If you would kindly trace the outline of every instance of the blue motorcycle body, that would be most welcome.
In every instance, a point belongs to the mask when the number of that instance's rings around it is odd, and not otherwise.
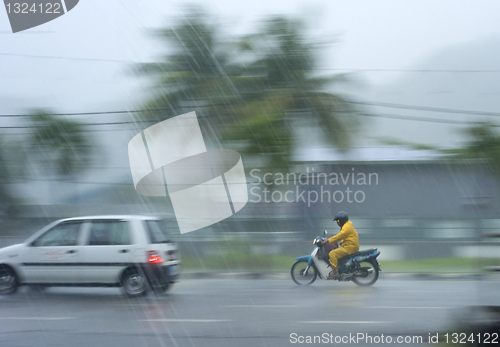
[[[346,256],[338,260],[338,267],[339,276],[334,279],[341,281],[352,281],[361,286],[369,286],[376,282],[381,271],[377,258],[381,253],[376,249],[367,249]],[[291,271],[292,279],[298,284],[312,284],[318,275],[321,279],[326,279],[332,269],[329,262],[328,251],[323,248],[322,239],[319,237],[313,242],[316,246],[311,254],[302,256],[296,258],[297,262],[292,267]]]

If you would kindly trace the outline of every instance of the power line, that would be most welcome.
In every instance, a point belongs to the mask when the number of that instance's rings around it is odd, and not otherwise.
[[[435,123],[449,124],[462,125],[478,125],[480,122],[468,121],[464,121],[450,120],[426,117],[422,118],[423,117],[406,116],[390,114],[378,114],[360,113],[356,113],[357,115],[369,117],[380,118],[385,118],[403,120],[415,121]],[[488,125],[494,127],[500,127],[500,125]]]
[[[500,116],[500,113],[494,112],[482,111],[464,110],[456,109],[442,108],[422,106],[389,103],[379,102],[362,102],[360,101],[356,102],[352,101],[348,103],[354,104],[376,106],[392,108],[405,109],[427,111],[445,113],[467,114],[470,115],[499,116]]]
[[[390,114],[384,114],[362,113],[357,112],[353,114],[367,117],[395,119],[402,120],[425,122],[438,123],[444,124],[467,125],[476,125],[480,122],[470,121],[464,121],[450,120],[437,118],[423,117],[409,116]],[[106,125],[129,124],[138,124],[142,122],[150,123],[153,122],[158,122],[158,120],[150,120],[146,121],[140,121],[120,122],[98,123],[80,123],[80,125],[85,126],[99,126]],[[28,129],[37,128],[40,126],[36,126],[0,126],[0,129]],[[107,131],[109,130],[82,130],[82,132],[90,132]],[[135,129],[112,129],[111,131],[129,131]],[[494,125],[494,124],[490,127],[500,127],[500,125]],[[12,133],[8,135],[17,135]],[[27,133],[19,133],[19,135],[23,134]]]
[[[117,122],[95,123],[79,123],[79,125],[86,126],[93,126],[112,125],[135,124],[144,123],[150,123],[154,122],[155,123],[159,121],[160,120],[140,120],[136,121],[131,121]],[[0,126],[1,129],[28,129],[32,128],[49,127],[49,125],[32,125],[30,126]]]
[[[341,68],[331,69],[325,68],[323,69],[311,69],[314,70],[337,71],[344,71],[367,72],[393,72],[426,73],[496,73],[500,72],[500,70],[492,69],[494,70],[470,69],[363,69],[357,68],[351,69],[347,68],[339,69]]]
[[[168,111],[172,111],[172,108],[160,108],[158,109],[153,109],[131,110],[107,111],[84,112],[72,113],[45,113],[42,115],[53,116],[75,116],[98,115],[121,114],[136,113],[145,112]],[[5,115],[0,115],[2,117],[32,117],[32,114],[7,114]],[[184,107],[176,107],[179,108],[186,108]]]
[[[450,120],[435,118],[423,117],[407,116],[391,114],[382,114],[360,113],[354,113],[357,115],[368,117],[394,119],[412,121],[426,122],[435,123],[447,124],[462,125],[478,125],[478,122],[470,121],[466,121]],[[81,123],[82,126],[98,126],[103,125],[126,124],[136,124],[139,122],[118,122],[114,123]],[[114,129],[110,130],[82,130],[82,132],[114,131],[130,131],[135,129]],[[30,126],[12,127],[6,126],[8,127],[0,127],[0,129],[19,129],[36,128],[39,126]],[[491,127],[500,127],[500,125],[492,124]],[[156,120],[151,121],[143,121],[146,122],[159,122]],[[19,135],[25,135],[30,133],[19,133]],[[8,135],[18,135],[13,133],[12,133]]]
[[[68,57],[52,56],[36,55],[24,54],[4,53],[0,53],[0,56],[4,56],[23,57],[28,58],[51,59],[63,60],[82,61],[104,62],[119,63],[139,63],[141,62],[122,60],[107,59],[93,58],[88,58]]]
[[[123,114],[152,112],[171,111],[174,109],[172,108],[159,108],[155,109],[149,109],[129,110],[107,111],[84,112],[68,113],[43,113],[43,115],[48,116],[77,116],[100,115]],[[194,107],[190,106],[176,106],[175,109],[188,109],[210,107],[225,106],[229,106],[235,103],[222,103],[220,104],[214,104]],[[33,117],[33,114],[0,114],[0,117],[10,118],[21,117]]]
[[[344,71],[367,72],[397,72],[420,73],[496,73],[500,72],[500,69],[422,69],[381,69],[359,68],[313,68],[310,70],[319,71]],[[0,52],[0,56],[6,56],[19,57],[43,59],[70,60],[68,61],[83,61],[98,62],[117,63],[140,64],[161,64],[164,62],[150,62],[127,60],[113,59],[91,58],[68,57],[58,56],[35,55],[27,54],[5,53]]]
[[[80,132],[84,133],[103,132],[125,131],[136,131],[136,129],[126,128],[124,129],[91,129],[93,130],[87,129],[83,129],[78,132]],[[8,133],[2,133],[1,136],[5,136],[22,135],[26,135],[26,136],[36,134],[33,132],[24,132],[20,133],[16,132],[12,132]],[[3,128],[1,127],[0,127],[1,130]]]
[[[106,132],[125,131],[136,131],[136,129],[126,128],[124,129],[83,129],[78,131],[84,133],[102,132]],[[27,135],[25,136],[31,135],[35,135],[35,133],[33,132],[11,132],[9,133],[3,133],[0,135],[4,136],[23,135]],[[1,126],[0,129],[4,129]]]
[[[355,104],[393,108],[435,112],[474,115],[492,116],[499,117],[500,113],[468,110],[441,108],[422,106],[399,104],[376,102],[360,102],[352,101],[347,103]],[[423,117],[409,116],[390,114],[384,114],[364,113],[354,112],[354,114],[368,117],[396,119],[414,121],[448,124],[467,125],[475,125],[479,122],[469,121],[460,121],[429,117]],[[160,108],[158,109],[152,109],[111,111],[74,113],[61,113],[45,114],[51,116],[72,116],[95,115],[117,114],[166,111],[171,111],[171,108]],[[127,125],[128,124],[155,123],[162,120],[137,120],[135,121],[105,122],[99,123],[80,123],[80,125],[85,126]],[[41,127],[36,125],[31,125],[27,126],[0,126],[0,129],[31,129]],[[178,107],[178,109],[187,108],[194,109],[202,107],[206,107],[225,106],[232,105],[232,103],[226,103],[224,104],[216,104],[193,107],[186,106]],[[126,131],[134,129],[112,129],[108,130],[83,130],[86,132],[109,131]],[[15,115],[3,115],[3,117],[29,117],[29,114],[17,114]],[[491,125],[494,127],[498,127],[498,125]],[[200,118],[205,117],[200,115]]]
[[[457,109],[443,108],[413,105],[389,103],[369,101],[347,101],[346,103],[352,104],[384,107],[393,108],[415,110],[436,112],[443,113],[451,113],[473,115],[495,116],[500,118],[500,113],[496,112],[481,111]],[[75,116],[98,115],[123,114],[168,111],[172,111],[172,108],[159,108],[155,109],[124,110],[110,111],[81,112],[71,113],[47,113],[43,115],[51,116]],[[213,104],[191,107],[193,106],[176,106],[175,109],[191,109],[234,105],[236,103],[220,103],[218,104]],[[0,117],[31,117],[31,114],[9,114],[1,115],[0,113]]]

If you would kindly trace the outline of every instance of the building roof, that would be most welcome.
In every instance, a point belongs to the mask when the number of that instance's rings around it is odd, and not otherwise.
[[[88,216],[74,217],[62,219],[63,221],[84,220],[108,220],[106,219],[114,220],[118,219],[125,220],[158,220],[159,218],[153,216],[137,215],[95,215],[93,216]]]
[[[387,162],[410,161],[434,161],[443,158],[443,154],[437,151],[431,150],[423,150],[400,146],[382,146],[378,147],[353,147],[342,153],[338,148],[326,147],[307,147],[296,150],[293,160],[297,162]]]

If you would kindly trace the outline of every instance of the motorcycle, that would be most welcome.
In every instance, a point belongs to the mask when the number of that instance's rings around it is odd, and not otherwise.
[[[377,259],[381,252],[375,248],[357,252],[346,256],[338,260],[338,265],[337,267],[339,274],[334,280],[341,281],[352,281],[360,286],[372,286],[377,280],[381,271],[380,265]],[[328,241],[324,246],[321,242],[327,239],[319,236],[313,240],[313,245],[316,246],[311,255],[307,255],[296,258],[297,262],[291,267],[291,276],[294,282],[300,285],[305,285],[312,284],[318,276],[322,279],[326,279],[332,269],[329,260],[328,254],[330,250],[339,247],[335,245],[332,247],[328,248],[329,244]],[[327,231],[323,232],[326,236]]]

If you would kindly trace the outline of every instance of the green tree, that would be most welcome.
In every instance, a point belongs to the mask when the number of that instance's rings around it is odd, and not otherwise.
[[[9,214],[14,213],[19,202],[14,198],[16,193],[9,188],[9,184],[26,178],[26,173],[35,169],[36,173],[46,174],[50,172],[60,177],[67,177],[75,173],[77,169],[89,161],[92,147],[90,142],[82,133],[83,127],[80,123],[65,119],[58,118],[47,110],[34,110],[27,120],[33,129],[26,141],[0,138],[0,176],[3,180],[0,184],[0,211],[5,211]]]
[[[408,147],[417,150],[431,151],[443,154],[442,159],[457,161],[469,160],[467,161],[480,160],[486,163],[489,168],[500,176],[500,136],[495,129],[499,126],[494,124],[486,122],[480,122],[463,130],[463,134],[466,135],[467,139],[463,146],[457,148],[447,149],[432,145],[396,140],[389,138],[379,138],[380,142],[387,145]]]
[[[465,134],[468,135],[469,139],[465,146],[459,149],[447,150],[443,152],[453,158],[458,160],[469,159],[469,160],[476,159],[481,159],[486,160],[487,164],[493,172],[500,176],[500,135],[495,131],[496,125],[484,122],[468,128],[465,130]]]
[[[77,167],[81,167],[89,162],[92,150],[92,146],[89,140],[83,133],[83,125],[77,122],[71,120],[59,118],[53,115],[53,113],[47,110],[35,110],[32,114],[29,119],[33,126],[34,130],[29,139],[28,144],[32,150],[28,151],[30,159],[34,160],[43,167],[51,166],[56,168],[53,172],[58,175],[65,177],[75,173]]]
[[[230,127],[226,139],[246,139],[246,147],[239,151],[267,155],[268,165],[287,166],[294,148],[293,119],[298,119],[317,126],[332,145],[345,151],[350,145],[358,124],[354,108],[347,97],[337,93],[327,92],[339,83],[348,81],[347,75],[336,75],[328,77],[314,77],[317,65],[318,48],[305,35],[307,24],[300,20],[281,17],[276,17],[264,22],[259,32],[249,36],[240,41],[240,45],[254,60],[241,71],[244,77],[237,80],[238,90],[242,90],[243,101],[227,111],[235,110],[239,117]]]
[[[217,26],[211,23],[207,14],[198,8],[192,7],[187,11],[184,19],[173,28],[162,30],[156,33],[170,53],[164,58],[164,62],[143,64],[136,67],[139,74],[153,77],[156,81],[152,90],[152,97],[147,100],[144,106],[150,110],[160,110],[142,113],[141,117],[148,119],[165,119],[200,105],[207,111],[207,107],[222,101],[226,102],[235,95],[235,90],[228,87],[231,83],[228,70],[228,50],[225,44],[221,41]]]
[[[300,20],[278,17],[265,22],[257,33],[237,39],[222,40],[219,29],[203,11],[193,9],[173,29],[163,30],[160,34],[165,45],[171,52],[161,64],[142,64],[138,72],[155,77],[154,95],[144,104],[147,109],[165,109],[160,112],[153,111],[142,113],[142,118],[158,120],[193,110],[197,113],[211,134],[226,141],[225,147],[235,146],[239,152],[258,155],[270,167],[287,167],[294,147],[293,119],[300,118],[318,127],[332,144],[342,149],[349,147],[353,133],[358,125],[354,115],[355,111],[344,95],[328,92],[334,84],[347,79],[343,75],[323,78],[313,77],[317,63],[317,49],[305,36],[305,24]]]

